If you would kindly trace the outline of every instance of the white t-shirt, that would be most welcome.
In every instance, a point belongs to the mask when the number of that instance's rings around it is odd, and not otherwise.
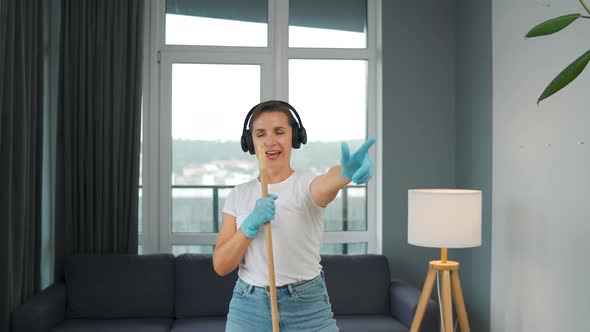
[[[275,217],[271,222],[276,287],[299,281],[311,279],[319,275],[321,270],[320,259],[320,247],[323,235],[324,225],[323,221],[325,209],[319,206],[313,201],[310,190],[310,184],[315,176],[296,172],[280,183],[268,184],[269,194],[276,194],[278,198],[275,202]],[[239,267],[238,275],[244,281],[255,286],[269,286],[265,234],[265,227],[261,226],[256,236],[247,249]],[[262,196],[261,185],[257,178],[237,186],[231,191],[225,201],[223,212],[236,217],[236,225],[238,230],[243,222],[253,210],[257,199]]]

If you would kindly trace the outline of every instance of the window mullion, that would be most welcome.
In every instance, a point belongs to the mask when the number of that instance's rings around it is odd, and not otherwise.
[[[368,49],[341,49],[315,48],[288,48],[288,58],[305,59],[351,59],[370,60],[372,51]]]
[[[160,69],[160,79],[161,83],[160,92],[160,136],[159,140],[160,152],[160,158],[159,162],[160,168],[160,190],[159,239],[159,252],[169,252],[171,243],[170,240],[172,232],[172,180],[170,175],[172,168],[172,59],[167,53],[163,53],[161,58]]]
[[[150,36],[149,41],[144,49],[145,55],[145,63],[144,67],[147,72],[144,86],[143,121],[143,130],[144,136],[142,144],[143,155],[142,166],[142,200],[143,207],[142,228],[143,232],[139,239],[143,253],[154,253],[160,251],[159,240],[160,220],[159,216],[161,207],[160,202],[161,198],[160,183],[160,135],[161,125],[159,120],[160,90],[160,67],[157,60],[157,54],[162,46],[163,17],[162,13],[165,7],[165,0],[148,2],[147,7],[149,19],[149,30]]]
[[[274,3],[274,13],[275,17],[274,24],[271,29],[274,29],[274,39],[272,45],[274,51],[275,67],[275,71],[274,75],[275,81],[275,97],[276,99],[288,101],[288,84],[289,80],[288,73],[288,39],[289,5],[289,0],[276,0]]]
[[[367,42],[369,59],[368,63],[367,110],[367,133],[369,137],[374,135],[378,135],[378,142],[382,142],[382,123],[381,98],[381,59],[379,59],[381,43],[381,23],[380,19],[381,5],[381,1],[368,1],[367,17],[368,23],[368,31]],[[375,162],[377,171],[375,175],[375,180],[371,181],[367,186],[367,225],[368,231],[372,239],[369,243],[368,250],[369,253],[382,253],[382,152],[382,144],[377,144],[374,148],[369,151],[369,155]]]

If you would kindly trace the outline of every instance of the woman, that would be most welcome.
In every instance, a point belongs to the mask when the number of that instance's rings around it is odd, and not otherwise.
[[[221,228],[213,255],[214,270],[221,276],[225,276],[239,266],[238,278],[230,305],[226,328],[227,332],[246,331],[272,331],[266,249],[264,231],[258,231],[262,225],[271,220],[275,273],[280,330],[284,332],[291,331],[339,331],[333,316],[320,261],[320,248],[323,232],[324,209],[351,180],[358,184],[366,183],[373,175],[374,165],[366,153],[377,138],[372,137],[354,154],[350,155],[347,144],[342,143],[342,164],[331,167],[327,173],[317,176],[297,172],[290,167],[291,150],[306,142],[306,133],[294,108],[283,101],[268,101],[255,106],[245,119],[242,141],[242,149],[251,153],[262,143],[266,151],[267,177],[269,196],[261,198],[261,184],[258,178],[235,187],[226,198]],[[291,111],[298,117],[299,123],[295,120]]]

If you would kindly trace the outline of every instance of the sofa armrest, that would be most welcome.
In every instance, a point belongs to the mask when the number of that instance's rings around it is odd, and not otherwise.
[[[17,307],[12,314],[12,332],[47,332],[59,323],[64,320],[66,304],[66,288],[64,283],[56,283],[42,291],[23,304]]]
[[[418,305],[421,293],[421,290],[412,285],[400,280],[395,280],[391,282],[390,291],[390,304],[392,316],[409,328],[410,328]],[[438,303],[429,298],[429,300],[424,317],[422,322],[420,331],[425,332],[435,332],[439,331],[439,324],[440,316]]]

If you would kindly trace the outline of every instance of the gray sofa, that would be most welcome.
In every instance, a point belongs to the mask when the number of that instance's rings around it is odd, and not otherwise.
[[[211,254],[185,254],[175,257],[171,254],[103,256],[99,255],[74,255],[67,260],[65,270],[65,282],[55,284],[41,292],[13,312],[13,332],[65,332],[82,331],[105,332],[133,331],[152,332],[224,331],[228,306],[237,276],[235,270],[231,275],[221,278],[213,271]],[[321,260],[336,320],[341,331],[353,331],[368,332],[375,331],[408,332],[419,298],[420,290],[401,281],[391,281],[389,265],[385,257],[380,255],[323,255]],[[430,300],[421,331],[439,331],[439,319],[438,304]]]

